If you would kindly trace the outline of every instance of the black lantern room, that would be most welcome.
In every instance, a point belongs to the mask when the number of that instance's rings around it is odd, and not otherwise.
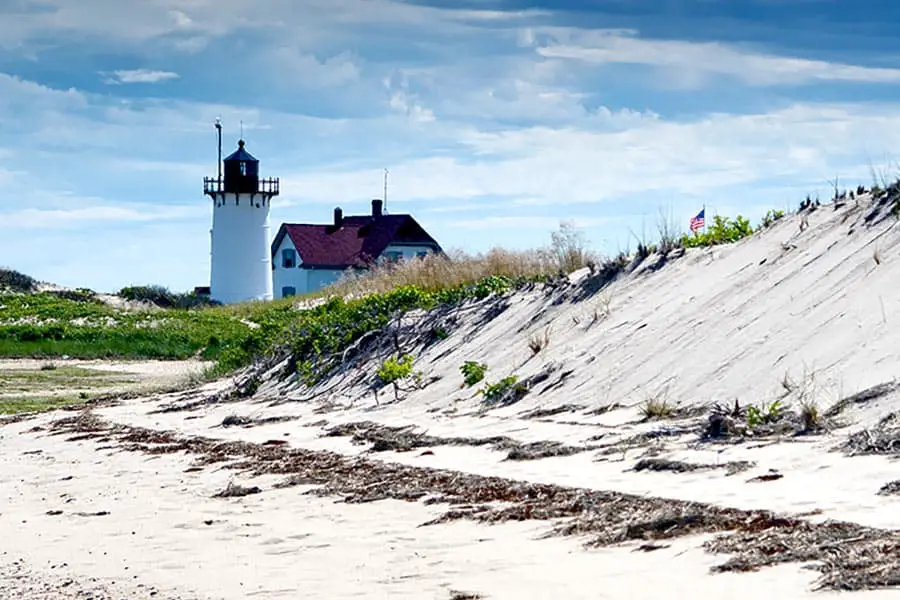
[[[267,197],[276,196],[279,192],[279,183],[277,178],[259,179],[259,161],[245,149],[245,142],[241,139],[238,143],[238,149],[221,161],[220,166],[220,176],[216,178],[204,178],[204,192],[208,195],[214,197],[220,194],[242,194],[261,195]],[[221,155],[221,141],[220,143],[220,157]]]
[[[244,140],[239,140],[237,150],[223,160],[224,180],[223,191],[227,193],[254,193],[258,192],[259,176],[259,161],[246,150]]]

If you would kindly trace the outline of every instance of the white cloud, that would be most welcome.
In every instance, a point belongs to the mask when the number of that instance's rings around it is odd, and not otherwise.
[[[551,40],[544,44],[538,43],[534,30],[522,36],[520,41],[536,47],[537,54],[547,58],[576,60],[592,64],[637,64],[659,67],[666,70],[675,80],[692,87],[701,84],[705,75],[728,75],[758,86],[806,83],[813,81],[840,81],[851,82],[900,83],[900,69],[869,67],[761,53],[717,42],[697,42],[640,38],[635,31],[621,30],[590,30],[546,28],[539,31]]]
[[[111,76],[105,80],[106,83],[115,84],[148,83],[156,83],[179,78],[178,73],[167,71],[141,69],[133,70],[117,70],[112,72]]]
[[[402,91],[396,91],[391,96],[389,102],[389,106],[397,112],[404,115],[414,122],[421,123],[426,123],[436,120],[433,111],[422,106],[414,96]]]
[[[117,206],[102,205],[68,209],[46,209],[28,208],[0,213],[0,230],[11,230],[38,229],[42,230],[57,229],[89,229],[106,224],[118,224],[203,218],[208,212],[208,206]]]
[[[318,89],[339,86],[359,80],[361,74],[360,59],[351,52],[345,51],[321,60],[311,53],[305,53],[293,46],[287,45],[274,51],[272,57],[283,69],[281,74],[292,86]]]
[[[524,229],[536,230],[542,233],[555,228],[557,222],[545,216],[494,216],[492,217],[483,217],[450,221],[444,224],[445,227],[473,231],[492,230],[510,228],[520,231]],[[611,218],[602,218],[587,216],[570,216],[565,219],[578,228],[595,227],[609,223],[616,220]]]
[[[457,157],[415,158],[391,166],[392,202],[493,197],[528,198],[527,204],[548,206],[572,203],[599,203],[652,192],[692,196],[713,195],[721,188],[757,185],[773,179],[789,178],[799,182],[824,181],[838,173],[844,178],[866,177],[865,157],[874,147],[889,148],[900,146],[900,106],[836,105],[800,105],[785,110],[755,115],[715,115],[692,122],[638,121],[633,127],[619,131],[537,127],[490,132],[459,128],[458,139],[470,145],[471,151]],[[282,187],[311,202],[338,202],[342,199],[366,197],[376,175],[374,170],[311,170],[288,177]]]
[[[119,42],[139,42],[170,37],[172,46],[188,51],[194,51],[210,40],[237,31],[266,31],[269,36],[283,35],[286,40],[304,39],[309,45],[317,41],[326,42],[350,28],[373,26],[435,26],[438,22],[447,33],[471,30],[472,24],[485,23],[516,22],[548,13],[541,11],[452,10],[406,3],[394,0],[304,0],[299,8],[295,0],[264,0],[254,3],[238,0],[201,1],[165,0],[125,3],[115,0],[33,0],[27,3],[40,10],[11,12],[0,8],[0,44],[14,49],[43,36],[73,33]]]

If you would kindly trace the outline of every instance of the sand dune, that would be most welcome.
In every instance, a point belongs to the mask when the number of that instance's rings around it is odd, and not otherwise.
[[[7,597],[55,598],[25,587],[43,586],[68,599],[94,586],[96,598],[559,598],[760,597],[799,598],[832,596],[837,588],[879,587],[847,593],[858,598],[895,597],[900,581],[898,495],[878,492],[898,478],[894,453],[857,455],[843,447],[851,433],[872,429],[900,408],[900,388],[894,387],[900,271],[897,221],[866,197],[840,207],[824,206],[808,215],[809,227],[801,231],[795,215],[736,245],[689,251],[657,269],[658,256],[594,295],[588,273],[575,273],[569,287],[521,292],[505,300],[473,303],[441,317],[458,321],[447,339],[426,346],[413,335],[406,341],[428,386],[403,393],[398,401],[384,391],[376,404],[369,382],[378,362],[371,356],[311,390],[278,375],[281,366],[257,375],[263,383],[253,398],[229,397],[231,379],[188,391],[95,406],[88,414],[62,411],[0,426],[0,591]],[[772,432],[714,443],[700,441],[710,402],[734,403],[780,401],[792,407],[814,400],[829,417],[830,429],[810,435]],[[488,408],[472,388],[461,388],[460,365],[467,360],[485,361],[489,382],[513,374],[536,383],[518,403]],[[639,407],[651,396],[679,407],[682,413],[662,420],[642,420]],[[259,489],[241,497],[215,497],[231,484]],[[529,337],[548,333],[549,344],[536,353],[528,347]],[[409,332],[431,315],[410,315],[403,323]],[[881,384],[872,394],[852,395]]]

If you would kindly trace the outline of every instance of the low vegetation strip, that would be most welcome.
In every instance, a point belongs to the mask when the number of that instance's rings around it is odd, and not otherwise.
[[[463,519],[486,523],[529,520],[555,521],[547,535],[576,535],[590,538],[589,545],[602,546],[631,541],[653,541],[704,533],[720,534],[704,545],[709,552],[731,555],[728,561],[713,568],[717,571],[745,571],[785,563],[809,563],[822,574],[816,584],[819,589],[854,590],[900,587],[900,532],[876,529],[845,522],[811,523],[800,518],[780,516],[767,511],[746,511],[699,503],[533,483],[349,457],[330,452],[288,448],[281,444],[256,444],[245,442],[231,442],[108,423],[87,410],[77,415],[57,420],[48,425],[50,435],[65,435],[70,440],[88,440],[154,455],[187,452],[196,456],[194,469],[216,464],[252,475],[274,474],[288,476],[276,487],[314,486],[308,493],[341,497],[345,502],[356,503],[389,499],[451,505],[447,513],[425,525],[435,525]]]
[[[290,300],[194,309],[133,310],[113,307],[101,302],[63,298],[49,292],[0,294],[0,357],[47,357],[68,356],[73,358],[182,359],[194,357],[218,361],[217,373],[225,373],[263,359],[272,352],[291,348],[297,364],[307,378],[316,379],[331,363],[332,355],[341,353],[364,334],[384,326],[398,313],[416,309],[426,309],[507,292],[533,280],[495,276],[453,287],[431,290],[408,286],[355,299],[333,297],[312,308],[298,310]]]
[[[364,334],[383,326],[393,312],[432,307],[504,292],[529,282],[549,281],[586,266],[606,284],[657,251],[664,259],[675,247],[731,243],[754,233],[747,220],[740,216],[733,221],[717,217],[707,233],[679,238],[672,224],[661,223],[659,244],[641,243],[637,251],[603,259],[589,251],[582,233],[567,223],[551,234],[551,242],[546,248],[521,252],[496,249],[482,255],[436,255],[395,265],[384,265],[345,277],[335,285],[308,298],[221,306],[195,294],[174,293],[161,286],[140,286],[124,288],[115,296],[124,306],[113,306],[88,289],[66,290],[50,289],[27,275],[8,269],[0,269],[0,356],[147,359],[182,359],[193,357],[219,361],[214,374],[223,374],[263,359],[272,352],[293,344],[295,363],[307,381],[315,381],[334,364],[328,355],[342,351]],[[318,307],[298,309],[296,301],[317,300]],[[782,215],[771,213],[759,227],[767,226]]]
[[[251,328],[236,315],[220,309],[188,311],[136,310],[117,308],[98,301],[67,298],[48,292],[30,294],[0,294],[0,355],[10,357],[48,357],[69,356],[75,358],[139,358],[184,359],[200,354],[205,358],[215,358],[224,346],[237,343],[248,335]]]

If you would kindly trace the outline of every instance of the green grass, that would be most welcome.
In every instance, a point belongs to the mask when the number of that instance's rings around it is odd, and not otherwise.
[[[22,369],[0,370],[0,390],[4,393],[21,393],[38,392],[51,388],[100,388],[118,385],[138,383],[139,381],[123,373],[109,372],[88,369],[70,366],[61,366],[51,370],[28,370]]]
[[[68,406],[84,403],[87,399],[70,396],[48,396],[24,395],[18,396],[0,397],[0,415],[8,415],[22,413],[45,411]]]
[[[187,310],[175,309],[128,311],[95,302],[83,302],[47,293],[33,294],[8,294],[0,294],[0,357],[56,357],[66,355],[74,358],[161,359],[184,359],[196,356],[214,361],[226,348],[241,344],[254,335],[254,329],[244,321],[248,321],[268,330],[285,324],[291,311],[289,303],[269,303],[265,306],[240,305],[235,307],[213,307]]]
[[[530,280],[494,276],[441,289],[423,290],[413,285],[350,300],[334,296],[313,309],[298,310],[293,306],[297,299],[184,309],[122,310],[102,303],[81,301],[52,294],[0,294],[0,356],[44,358],[48,360],[62,356],[86,359],[183,359],[196,357],[217,362],[210,376],[228,373],[280,348],[292,353],[296,366],[310,382],[317,380],[333,366],[335,357],[366,333],[385,326],[395,314],[503,293]]]

